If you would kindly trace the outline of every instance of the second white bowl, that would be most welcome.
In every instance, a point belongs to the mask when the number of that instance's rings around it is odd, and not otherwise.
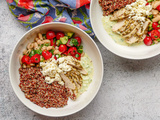
[[[92,26],[93,29],[97,37],[102,44],[109,50],[115,54],[122,57],[130,59],[134,59],[138,60],[139,59],[143,59],[150,58],[159,54],[160,54],[160,43],[156,44],[157,45],[148,46],[144,45],[134,46],[125,46],[117,44],[107,33],[103,27],[102,20],[102,12],[101,7],[98,2],[98,0],[93,0],[91,1],[90,12],[90,18]]]

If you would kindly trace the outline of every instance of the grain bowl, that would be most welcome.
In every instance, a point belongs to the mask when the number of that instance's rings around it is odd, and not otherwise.
[[[48,116],[55,117],[66,116],[75,113],[79,111],[88,105],[93,99],[96,95],[100,87],[102,81],[103,75],[103,62],[100,51],[94,41],[83,31],[75,26],[64,23],[49,23],[41,25],[40,25],[30,30],[25,34],[22,37],[17,44],[12,53],[10,60],[9,70],[10,76],[10,81],[14,91],[22,103],[32,110],[40,114]],[[83,50],[89,57],[92,61],[93,67],[94,68],[93,79],[85,92],[77,97],[74,101],[69,98],[66,100],[62,99],[66,102],[68,103],[61,107],[60,108],[61,104],[58,104],[59,106],[51,105],[53,106],[48,106],[48,102],[45,106],[41,103],[43,102],[35,104],[37,103],[32,99],[28,99],[26,98],[30,98],[31,94],[26,94],[28,90],[29,89],[23,85],[28,84],[24,81],[28,79],[24,79],[29,76],[25,73],[29,71],[32,76],[30,77],[35,77],[35,78],[40,80],[36,85],[41,83],[42,82],[44,77],[42,74],[47,72],[43,72],[39,69],[38,61],[37,63],[38,58],[36,53],[35,55],[28,54],[35,58],[35,59],[31,60],[34,64],[34,65],[38,66],[37,69],[32,66],[28,68],[28,63],[23,61],[23,60],[27,60],[21,58],[21,62],[24,62],[25,64],[21,63],[20,65],[19,61],[19,57],[26,48],[27,44],[33,43],[35,44],[34,40],[40,32],[41,33],[45,33],[49,30],[53,31],[56,33],[60,32],[58,31],[62,31],[65,33],[72,33],[72,32],[77,36],[81,37],[82,40]],[[47,79],[45,85],[50,85],[53,81],[53,79]],[[79,56],[79,52],[76,57],[72,58],[72,59],[76,61],[80,59]],[[50,62],[51,60],[49,61],[45,58],[46,59],[45,63],[41,63],[43,67],[44,70],[45,64],[46,64]],[[57,81],[54,85],[55,86],[61,89],[61,87]],[[58,57],[57,54],[56,55],[52,57],[52,61],[54,61],[55,56]],[[28,83],[31,84],[37,81],[35,80],[32,82],[30,78],[31,83]],[[67,86],[66,81],[65,81],[63,86]],[[28,92],[28,93],[32,92],[34,93],[34,90],[33,90]],[[27,53],[23,54],[26,58]],[[37,100],[38,98],[34,96],[33,95],[33,99],[35,97]],[[66,91],[64,89],[60,92]],[[53,91],[50,91],[49,91],[49,93],[51,92],[51,95]],[[65,55],[63,59],[67,57]],[[35,84],[31,85],[35,87]],[[43,87],[41,86],[37,86],[41,88]],[[43,54],[45,53],[41,53],[44,58]],[[59,64],[60,64],[60,59],[58,63]],[[37,90],[35,93],[38,93]],[[76,46],[78,43],[74,45]],[[69,58],[72,56],[68,56]],[[51,88],[51,90],[55,89]],[[47,43],[47,40],[43,40],[46,41]],[[69,46],[68,49],[70,49]],[[61,61],[63,61],[62,58]],[[20,75],[19,73],[20,70]],[[34,74],[37,73],[36,75]],[[48,78],[48,73],[47,76]],[[42,89],[37,89],[40,90]],[[36,94],[39,95],[41,94]]]

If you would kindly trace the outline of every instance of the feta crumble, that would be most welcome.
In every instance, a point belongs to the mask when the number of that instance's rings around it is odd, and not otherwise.
[[[146,6],[147,3],[146,0],[135,0],[137,1],[129,5],[126,5],[126,9],[130,11],[129,18],[134,19],[132,20],[137,20],[141,22],[142,25],[145,21],[146,16],[147,16],[151,14],[152,7],[153,6],[149,5]]]
[[[41,73],[42,71],[42,73],[45,77],[45,82],[49,84],[50,84],[55,81],[58,81],[59,84],[64,85],[64,83],[59,74],[60,73],[62,72],[65,73],[69,71],[71,71],[72,66],[67,64],[70,63],[75,64],[73,63],[72,63],[72,59],[75,59],[71,57],[73,56],[61,57],[59,59],[55,60],[54,57],[54,56],[49,60],[48,60],[45,62],[40,62],[40,66],[42,67]]]

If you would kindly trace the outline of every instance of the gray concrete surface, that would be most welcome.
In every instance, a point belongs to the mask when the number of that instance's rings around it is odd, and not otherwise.
[[[85,108],[79,112],[69,116],[60,118],[53,118],[40,115],[32,111],[23,105],[14,93],[9,80],[9,71],[8,73],[9,59],[13,48],[18,41],[18,40],[27,30],[21,24],[16,21],[9,11],[5,0],[0,0],[0,120],[57,120],[55,119],[62,120],[160,120],[160,56],[155,57],[147,60],[136,61],[124,59],[113,54],[102,46],[97,40],[95,40],[100,49],[103,57],[104,63],[104,73],[103,82],[99,92],[93,101]]]

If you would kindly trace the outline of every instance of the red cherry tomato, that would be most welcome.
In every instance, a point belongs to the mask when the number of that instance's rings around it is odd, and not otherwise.
[[[144,44],[148,46],[150,46],[152,44],[152,40],[151,37],[146,36],[144,40]]]
[[[75,40],[76,38],[79,44],[76,46],[80,46],[81,42],[81,38],[79,37],[75,37]]]
[[[63,53],[64,52],[67,50],[67,46],[63,44],[62,43],[59,47],[59,51]]]
[[[47,30],[46,37],[48,39],[54,39],[52,38],[56,37],[55,32],[51,30],[49,30],[48,32]]]
[[[38,54],[36,54],[32,56],[31,59],[31,63],[39,63],[40,61],[40,55]]]
[[[63,38],[65,34],[62,32],[57,32],[56,35],[56,39],[59,40],[62,36]]]
[[[54,56],[54,59],[57,60],[57,58],[58,57]]]
[[[149,36],[153,39],[152,40],[158,39],[160,36],[160,32],[157,30],[153,30],[149,33],[151,35]]]
[[[44,58],[46,60],[52,57],[52,53],[48,51],[44,50],[43,52],[42,50],[42,55]]]
[[[159,11],[160,11],[160,5],[158,5],[156,9]]]
[[[68,49],[68,55],[75,56],[77,52],[77,48],[76,47],[72,47]]]
[[[50,45],[53,46],[54,45],[53,40],[52,38],[50,41]]]
[[[55,47],[56,45],[56,41],[54,39],[50,39],[50,45]]]
[[[77,52],[75,56],[72,56],[78,60],[82,59],[81,58],[81,54]]]
[[[23,62],[21,63],[30,64],[31,63],[30,58],[29,56],[24,55],[21,60]]]
[[[156,22],[153,22],[152,25],[153,29],[157,29],[155,30],[160,29],[160,25]]]
[[[148,35],[151,36],[151,31],[150,32],[149,30]]]
[[[146,6],[150,4],[148,3],[146,3]]]
[[[68,51],[65,51],[63,54],[67,56],[68,55]]]
[[[71,39],[69,39],[66,45],[69,47],[72,47],[70,44]]]

